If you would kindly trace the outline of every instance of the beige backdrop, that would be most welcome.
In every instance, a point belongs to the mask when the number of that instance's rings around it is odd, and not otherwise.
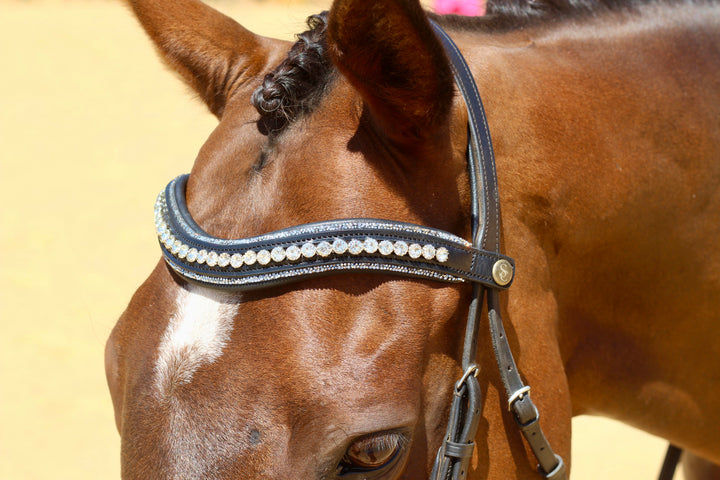
[[[124,7],[108,0],[0,0],[0,325],[0,480],[119,479],[119,443],[103,372],[103,348],[106,337],[133,292],[157,262],[159,253],[153,231],[152,206],[156,195],[171,177],[189,170],[196,153],[215,122],[188,90],[162,67],[148,41]],[[577,419],[576,423],[574,479],[653,479],[658,471],[665,442],[605,420]],[[329,4],[319,0],[225,0],[215,5],[257,32],[287,38],[304,29],[303,18]]]

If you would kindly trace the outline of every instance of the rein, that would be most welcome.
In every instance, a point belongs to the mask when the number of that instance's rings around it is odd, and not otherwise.
[[[477,378],[479,367],[475,362],[480,318],[484,297],[487,297],[490,335],[503,384],[507,393],[509,410],[538,460],[538,470],[545,478],[555,480],[566,479],[565,466],[560,456],[554,454],[538,423],[539,414],[530,397],[530,388],[523,383],[516,367],[503,327],[499,310],[498,293],[511,285],[514,275],[514,260],[500,253],[500,222],[499,201],[493,149],[484,111],[476,85],[464,59],[448,35],[435,22],[430,23],[443,44],[452,65],[457,84],[467,106],[469,117],[468,167],[472,200],[472,243],[439,229],[397,221],[359,218],[304,224],[249,238],[230,240],[214,237],[203,231],[191,217],[184,197],[188,175],[177,176],[158,197],[155,206],[155,223],[164,259],[175,272],[188,281],[212,288],[243,290],[268,287],[315,276],[346,272],[379,272],[445,282],[473,282],[473,294],[468,315],[462,360],[463,375],[455,385],[446,436],[438,452],[430,480],[461,480],[466,477],[481,413],[480,387]]]

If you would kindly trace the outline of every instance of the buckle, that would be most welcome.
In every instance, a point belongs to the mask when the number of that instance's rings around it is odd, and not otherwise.
[[[525,395],[529,393],[531,389],[530,386],[524,386],[517,390],[509,397],[508,402],[508,411],[512,412],[512,409],[515,402],[523,399]]]
[[[461,396],[461,392],[462,388],[465,384],[470,376],[477,377],[479,373],[479,368],[477,364],[471,364],[466,370],[458,381],[455,385],[455,390],[454,394],[457,396]]]
[[[508,401],[508,409],[513,416],[517,424],[523,431],[535,425],[539,420],[539,412],[537,408],[529,397],[530,387],[528,386],[524,386],[512,394]],[[527,402],[523,402],[523,401],[527,395]]]

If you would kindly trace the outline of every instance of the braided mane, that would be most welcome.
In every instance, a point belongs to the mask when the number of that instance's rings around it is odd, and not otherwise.
[[[488,31],[508,31],[546,22],[579,19],[596,16],[603,13],[615,11],[631,13],[646,4],[667,4],[667,5],[688,3],[717,3],[718,0],[487,0],[486,16],[480,17],[466,17],[454,15],[440,16],[430,15],[442,24],[462,29],[474,29]]]
[[[261,116],[261,128],[268,133],[278,133],[299,116],[312,110],[321,98],[333,72],[332,64],[326,53],[327,46],[326,41],[327,11],[307,18],[308,30],[296,36],[297,40],[282,63],[272,72],[265,76],[262,85],[255,90],[252,97],[252,103]]]
[[[261,116],[259,127],[267,134],[278,134],[296,119],[312,110],[319,102],[332,78],[335,71],[327,53],[326,34],[328,11],[307,18],[308,30],[300,34],[283,62],[264,78],[262,85],[255,90],[252,97],[252,103]],[[695,0],[488,0],[486,17],[467,17],[452,15],[440,16],[433,13],[429,16],[440,23],[454,28],[503,31],[521,28],[538,22],[577,18],[615,10],[631,11],[644,4],[655,3],[672,3],[691,2]],[[719,0],[698,0],[713,3]]]

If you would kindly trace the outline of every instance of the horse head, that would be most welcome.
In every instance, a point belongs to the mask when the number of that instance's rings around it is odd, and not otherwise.
[[[443,262],[476,236],[478,190],[489,198],[489,180],[478,188],[465,154],[475,150],[467,102],[455,92],[453,73],[459,73],[417,0],[335,0],[329,13],[313,16],[295,44],[258,36],[197,0],[130,0],[132,8],[167,63],[196,91],[220,122],[200,151],[189,176],[175,181],[158,199],[156,221],[165,257],[135,294],[106,343],[106,369],[122,443],[123,479],[426,479],[431,473],[437,454],[463,459],[454,479],[538,479],[536,456],[547,479],[564,477],[541,457],[556,458],[544,437],[561,457],[569,459],[572,414],[592,413],[614,417],[666,438],[708,460],[720,463],[720,447],[712,439],[720,425],[714,400],[720,392],[717,375],[720,282],[717,244],[720,207],[718,200],[719,14],[716,0],[690,3],[641,1],[626,9],[613,0],[582,2],[489,2],[489,19],[445,21],[481,86],[495,140],[503,219],[489,218],[508,252],[517,259],[518,274],[508,295],[487,297],[491,341],[468,327],[479,293],[467,283],[435,282],[432,275],[392,276],[385,272],[413,271],[421,256],[444,273]],[[365,218],[416,225],[459,248],[453,253],[396,238],[386,254],[404,258],[377,266],[377,240],[272,247],[271,239],[308,237],[322,222]],[[354,269],[327,276],[307,276],[254,289],[209,288],[205,279],[217,265],[229,276],[236,263],[278,281],[286,261],[306,262],[301,256],[319,260],[305,272]],[[483,402],[467,445],[446,438],[446,428],[472,415],[454,416],[456,398],[470,398],[470,378]],[[166,222],[181,209],[189,239],[213,238],[219,252],[192,248],[168,234]],[[540,386],[532,395],[543,416],[544,435],[537,427],[537,410],[523,421],[515,406],[531,404],[525,382]],[[247,240],[270,247],[231,254],[219,247]],[[369,257],[367,270],[345,259],[363,250]],[[469,343],[478,347],[471,368],[465,366]],[[498,321],[500,313],[510,319],[506,332]],[[317,255],[338,259],[331,266]]]
[[[453,382],[459,375],[459,358],[470,287],[373,274],[338,275],[304,280],[292,285],[241,293],[217,291],[184,282],[161,262],[135,295],[107,343],[107,371],[122,442],[123,478],[366,478],[425,478],[443,436]],[[466,116],[462,102],[454,96],[452,73],[442,47],[417,2],[337,1],[329,13],[310,18],[310,28],[293,44],[256,36],[228,18],[198,2],[137,2],[132,3],[137,15],[165,59],[198,93],[220,122],[199,153],[186,187],[188,208],[202,229],[219,238],[242,238],[300,224],[340,218],[371,217],[398,220],[434,227],[469,238],[470,214],[466,159]]]

